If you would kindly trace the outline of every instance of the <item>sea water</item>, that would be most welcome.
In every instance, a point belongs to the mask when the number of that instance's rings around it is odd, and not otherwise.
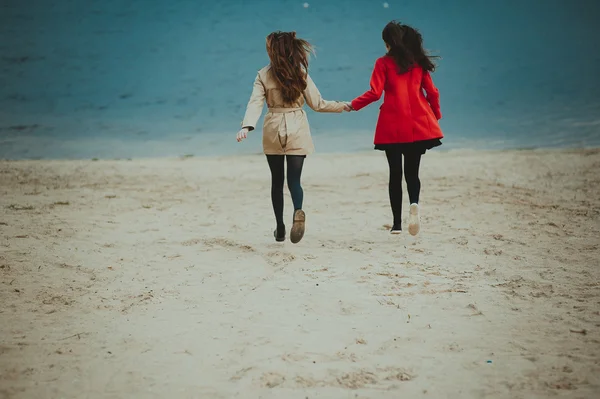
[[[0,3],[0,158],[112,158],[189,155],[220,155],[261,152],[260,127],[242,144],[235,140],[257,70],[266,65],[265,36],[275,30],[292,30],[315,45],[318,55],[311,59],[310,72],[325,100],[350,100],[368,90],[374,61],[385,52],[380,31],[392,18],[419,28],[431,53],[441,56],[433,78],[440,91],[445,145],[434,151],[456,148],[493,148],[590,147],[600,144],[600,1],[528,0],[524,1],[430,0],[349,0],[345,1],[247,0],[214,1],[204,0],[28,0],[5,0]],[[370,150],[379,106],[375,103],[357,113],[319,114],[307,110],[318,152]]]

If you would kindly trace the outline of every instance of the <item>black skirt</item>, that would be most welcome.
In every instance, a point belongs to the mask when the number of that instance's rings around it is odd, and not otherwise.
[[[431,149],[442,145],[441,139],[432,139],[428,140],[425,140],[408,143],[375,144],[374,149],[383,151],[390,150],[394,150],[402,152],[403,154],[410,153],[415,154],[413,153],[425,154],[426,151]]]

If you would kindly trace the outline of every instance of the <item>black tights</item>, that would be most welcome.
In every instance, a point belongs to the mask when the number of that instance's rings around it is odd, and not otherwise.
[[[283,189],[285,176],[284,165],[284,158],[287,158],[287,183],[292,199],[295,210],[302,209],[303,197],[303,190],[301,184],[301,175],[305,156],[299,155],[266,155],[272,177],[271,194],[272,203],[278,228],[284,227],[283,215],[284,205]]]
[[[385,150],[390,170],[389,179],[389,195],[394,221],[394,225],[401,225],[402,207],[402,181],[403,167],[402,163],[403,153],[399,150]],[[420,153],[404,153],[404,171],[410,203],[418,203],[419,199],[420,187],[419,170],[421,155]]]

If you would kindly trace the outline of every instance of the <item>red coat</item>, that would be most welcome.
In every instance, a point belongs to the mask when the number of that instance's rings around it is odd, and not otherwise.
[[[415,67],[402,74],[398,74],[398,68],[392,57],[384,56],[376,60],[370,83],[371,89],[353,100],[351,104],[354,110],[358,110],[380,99],[384,91],[384,100],[380,110],[374,138],[374,144],[409,143],[422,140],[439,139],[443,137],[438,121],[442,117],[439,102],[439,93],[432,80],[430,74],[419,67]],[[424,88],[426,95],[422,92]]]

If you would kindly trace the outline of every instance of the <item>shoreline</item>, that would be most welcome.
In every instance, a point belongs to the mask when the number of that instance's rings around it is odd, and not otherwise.
[[[220,156],[233,156],[262,154],[262,132],[253,133],[242,143],[236,143],[234,133],[226,133],[204,133],[196,135],[177,133],[165,138],[118,137],[114,136],[101,137],[71,138],[24,136],[0,138],[0,159],[21,160],[32,160],[71,159],[75,160],[94,159],[133,159]],[[470,139],[466,137],[455,136],[447,133],[442,142],[442,146],[433,149],[427,153],[444,153],[450,151],[500,151],[560,149],[589,149],[600,148],[600,135],[597,140],[591,137],[578,143],[573,140],[567,143],[560,141],[548,141],[543,145],[524,139],[519,142],[508,140],[492,140],[485,137]],[[312,134],[316,149],[314,155],[339,154],[353,154],[373,151],[373,133],[369,131],[356,131],[351,133],[340,131],[331,131],[327,133]]]
[[[240,151],[236,153],[214,154],[207,153],[195,154],[191,152],[174,155],[164,155],[129,157],[101,157],[97,156],[89,157],[35,157],[5,158],[0,155],[0,161],[7,162],[45,161],[120,161],[182,159],[221,159],[245,157],[264,156],[263,152]],[[465,154],[476,153],[486,153],[491,154],[513,152],[530,152],[534,153],[547,152],[593,152],[600,149],[600,145],[588,146],[561,146],[551,147],[547,146],[529,147],[485,148],[454,147],[446,148],[443,146],[427,151],[426,156],[433,154],[463,153]],[[374,150],[371,145],[370,149],[322,151],[317,150],[306,158],[317,157],[367,155],[371,153],[383,153],[382,151]]]

